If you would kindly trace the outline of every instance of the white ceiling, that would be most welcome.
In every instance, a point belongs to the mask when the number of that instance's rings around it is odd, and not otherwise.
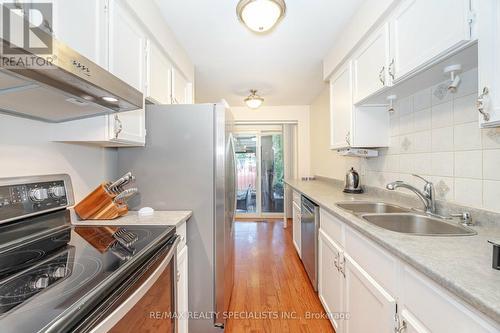
[[[251,88],[258,89],[261,96],[265,98],[265,105],[299,105],[310,104],[323,88],[322,73],[322,59],[335,42],[335,39],[363,0],[287,0],[287,15],[269,35],[257,35],[251,32],[238,21],[235,10],[238,0],[156,0],[169,26],[188,53],[196,68],[196,99],[198,103],[218,101],[223,98],[232,106],[243,106],[243,98],[248,95]]]

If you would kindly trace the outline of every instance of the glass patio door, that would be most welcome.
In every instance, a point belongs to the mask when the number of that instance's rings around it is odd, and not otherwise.
[[[239,216],[248,217],[282,216],[284,212],[284,171],[283,148],[283,136],[281,132],[266,133],[239,134],[235,135],[235,144],[237,167],[237,213]]]

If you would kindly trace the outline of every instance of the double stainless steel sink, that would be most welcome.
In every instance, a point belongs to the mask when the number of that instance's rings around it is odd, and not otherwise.
[[[336,204],[337,206],[354,214],[358,215],[366,221],[378,227],[388,230],[400,233],[416,235],[433,236],[461,236],[476,235],[475,231],[450,220],[441,218],[433,217],[415,212],[410,209],[394,205],[381,202],[345,202]]]

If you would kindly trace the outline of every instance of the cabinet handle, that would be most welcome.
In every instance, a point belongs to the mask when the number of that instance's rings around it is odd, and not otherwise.
[[[340,273],[342,273],[343,277],[344,275],[344,279],[346,277],[345,272],[345,258],[343,255],[343,259],[339,262],[339,269]]]
[[[488,94],[489,94],[489,90],[488,87],[484,87],[482,92],[478,97],[476,101],[476,105],[477,109],[479,112],[483,117],[484,121],[489,121],[490,119],[490,114],[485,111],[485,99]]]
[[[397,325],[394,330],[395,332],[396,333],[402,333],[406,331],[407,325],[406,321],[404,320],[400,320],[398,316],[397,323]]]
[[[394,66],[395,64],[395,59],[392,59],[391,63],[389,65],[389,74],[391,77],[393,81],[395,78]]]
[[[347,144],[350,146],[351,146],[350,137],[350,132],[351,131],[347,132],[345,139]]]
[[[380,71],[379,74],[379,79],[383,86],[385,86],[385,66],[383,66]]]
[[[119,134],[121,133],[123,129],[123,125],[121,121],[118,116],[119,115],[115,115],[114,121],[115,119],[115,124],[114,129],[115,139],[118,139]]]
[[[338,272],[340,268],[339,267],[339,254],[337,254],[334,259],[334,265],[337,269]]]
[[[180,280],[181,276],[180,272],[177,272],[176,277],[176,281],[178,282]]]

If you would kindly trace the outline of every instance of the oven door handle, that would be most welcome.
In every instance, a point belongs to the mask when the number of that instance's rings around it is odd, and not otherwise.
[[[114,310],[89,332],[94,333],[103,333],[107,332],[117,324],[142,298],[156,282],[173,259],[173,266],[174,272],[173,276],[174,296],[173,305],[174,303],[174,313],[177,313],[177,283],[176,279],[177,273],[177,261],[176,257],[177,251],[177,247],[180,242],[180,237],[176,234],[176,238],[170,246],[170,248],[162,262],[148,278],[139,286],[127,300]],[[145,273],[148,269],[146,266],[141,272],[141,274]],[[177,319],[175,322],[175,332],[177,332]]]

